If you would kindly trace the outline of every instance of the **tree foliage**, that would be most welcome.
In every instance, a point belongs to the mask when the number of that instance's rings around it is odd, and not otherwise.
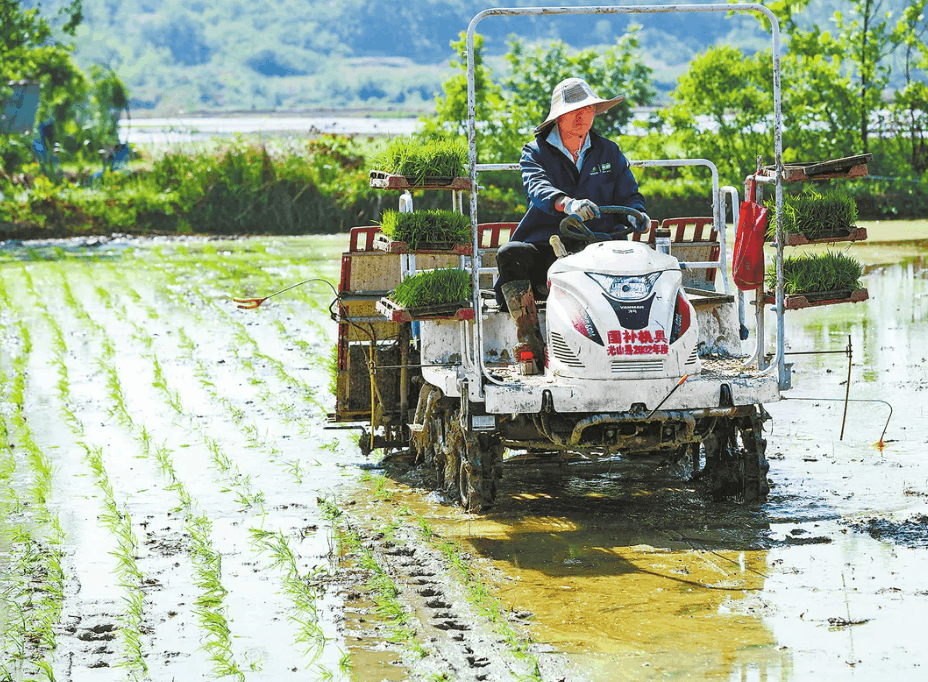
[[[121,112],[128,107],[128,94],[122,82],[112,70],[94,64],[86,74],[77,66],[72,57],[73,46],[56,40],[55,36],[74,36],[83,18],[82,0],[72,0],[61,7],[57,17],[61,25],[56,32],[49,18],[42,15],[38,8],[25,8],[19,0],[0,0],[0,95],[9,80],[23,80],[38,81],[42,87],[37,121],[54,122],[55,136],[48,142],[56,142],[68,157],[97,161],[99,147],[118,142],[118,122]],[[0,148],[4,169],[9,171],[30,160],[31,146],[24,136],[12,136],[7,139],[0,138]]]
[[[593,124],[597,131],[609,137],[617,137],[631,119],[632,104],[643,106],[651,103],[655,93],[650,69],[642,61],[637,36],[637,29],[633,29],[612,46],[602,50],[591,49],[572,51],[561,41],[531,46],[519,39],[511,39],[505,57],[510,73],[497,84],[483,61],[483,39],[478,35],[475,39],[475,92],[479,161],[487,163],[510,163],[519,159],[521,147],[532,138],[532,130],[547,116],[554,86],[567,77],[581,77],[604,99],[623,94],[627,99],[596,119]],[[436,99],[436,115],[424,120],[426,134],[452,133],[465,134],[467,85],[465,35],[451,44],[459,56],[450,63],[457,72],[443,84],[444,94]]]

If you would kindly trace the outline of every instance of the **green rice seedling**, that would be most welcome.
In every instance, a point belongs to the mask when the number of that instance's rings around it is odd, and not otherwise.
[[[404,308],[415,308],[469,301],[472,295],[472,284],[470,276],[466,271],[450,268],[442,268],[433,270],[421,272],[405,278],[400,283],[389,295],[391,299]]]
[[[319,623],[320,616],[318,602],[325,592],[320,583],[320,577],[325,570],[319,565],[302,576],[299,570],[298,562],[287,538],[282,531],[274,532],[259,528],[250,528],[251,543],[258,550],[270,555],[272,568],[282,571],[284,591],[292,601],[293,605],[289,618],[297,627],[296,643],[305,647],[304,652],[312,664],[318,659],[328,641]]]
[[[353,669],[353,662],[349,651],[343,651],[339,661],[339,668],[343,675],[350,678],[352,677]]]
[[[784,292],[788,295],[835,291],[853,291],[861,288],[860,278],[862,274],[861,264],[855,259],[843,253],[829,251],[823,254],[803,254],[785,259],[783,263],[784,285]],[[772,266],[766,273],[767,287],[772,290],[776,285],[776,270]]]
[[[302,484],[305,471],[302,467],[299,459],[294,459],[287,462],[287,466],[286,471],[292,476],[296,483]]]
[[[430,138],[412,136],[393,138],[386,143],[383,149],[374,155],[370,162],[372,169],[402,175],[412,180],[412,184],[424,184],[427,177],[459,177],[465,175],[467,167],[467,147],[464,139],[454,138]]]
[[[120,586],[124,590],[123,599],[126,608],[121,617],[120,636],[122,640],[125,659],[120,663],[132,673],[147,675],[148,671],[141,645],[141,631],[144,615],[144,593],[142,589],[144,577],[136,562],[138,546],[128,509],[119,509],[103,461],[103,449],[99,446],[91,446],[83,442],[78,444],[85,450],[85,458],[95,477],[95,483],[102,494],[104,509],[99,518],[116,538],[116,549],[111,552],[117,561],[115,572]]]
[[[821,193],[813,189],[807,189],[803,193],[792,196],[785,196],[783,200],[783,229],[788,234],[802,234],[809,239],[814,239],[837,235],[845,235],[856,225],[858,214],[856,203],[849,194],[837,190]],[[771,198],[764,202],[769,211],[768,238],[774,238],[776,214],[775,200]]]
[[[384,212],[381,221],[381,229],[387,237],[395,241],[404,242],[412,249],[418,249],[430,244],[448,244],[469,243],[471,239],[471,224],[469,216],[452,211],[435,209],[406,213],[390,210]]]

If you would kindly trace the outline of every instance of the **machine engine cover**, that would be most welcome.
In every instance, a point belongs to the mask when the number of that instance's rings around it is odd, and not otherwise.
[[[679,263],[673,256],[657,252],[644,243],[627,241],[608,241],[589,245],[583,251],[555,261],[548,273],[550,291],[547,304],[548,371],[563,376],[604,380],[673,378],[700,371],[697,350],[698,333],[695,311],[685,295]]]

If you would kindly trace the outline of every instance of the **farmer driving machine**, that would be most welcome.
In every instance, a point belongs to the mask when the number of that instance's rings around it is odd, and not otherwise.
[[[769,417],[763,406],[790,388],[790,366],[784,360],[782,211],[776,210],[776,287],[771,293],[755,286],[753,354],[741,350],[746,337],[744,293],[730,286],[724,216],[729,208],[737,231],[738,191],[720,186],[716,167],[708,160],[637,160],[634,168],[700,166],[711,174],[711,216],[692,218],[666,218],[620,240],[593,235],[580,221],[569,217],[561,225],[562,240],[572,246],[548,270],[548,299],[537,307],[544,344],[543,372],[522,372],[522,364],[539,358],[522,357],[512,319],[498,308],[492,289],[496,250],[515,223],[478,223],[479,174],[489,171],[518,170],[518,165],[477,163],[475,106],[474,35],[478,23],[489,16],[748,11],[766,15],[773,27],[774,167],[751,175],[759,199],[764,185],[774,185],[777,209],[781,208],[786,171],[782,165],[778,27],[773,13],[759,5],[711,5],[488,9],[474,17],[467,32],[469,178],[415,178],[373,171],[370,184],[386,191],[416,189],[450,192],[453,210],[462,214],[465,192],[470,198],[471,243],[414,245],[387,238],[377,226],[354,228],[343,260],[338,303],[338,366],[335,422],[365,422],[359,445],[367,451],[377,448],[408,453],[436,472],[437,485],[474,512],[492,506],[499,490],[505,453],[529,466],[542,460],[674,464],[704,480],[713,499],[733,498],[748,504],[763,501],[768,492],[763,424]],[[406,278],[450,268],[467,271],[471,285],[470,299],[418,308],[400,305],[387,296]],[[764,299],[772,295],[776,313],[775,350],[765,353]],[[639,213],[624,207],[602,207],[605,212]],[[404,192],[400,207],[411,209],[412,198]]]

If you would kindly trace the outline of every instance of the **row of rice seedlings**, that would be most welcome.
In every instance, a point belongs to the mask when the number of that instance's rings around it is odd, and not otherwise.
[[[46,573],[43,564],[43,547],[33,539],[31,531],[32,524],[22,514],[26,508],[13,485],[16,464],[5,419],[0,418],[0,513],[3,519],[0,525],[11,549],[0,557],[0,630],[0,679],[13,679],[13,673],[21,670],[26,665],[35,666],[34,674],[50,670],[45,655],[55,648],[54,631],[33,619],[36,602],[36,577]],[[0,386],[9,386],[7,374],[0,367]],[[31,642],[44,648],[30,650],[26,647]]]
[[[185,520],[185,529],[191,539],[191,553],[195,574],[195,583],[201,590],[194,602],[194,612],[201,626],[207,633],[203,646],[213,663],[213,671],[220,677],[231,676],[241,680],[245,679],[244,672],[236,661],[232,645],[232,638],[224,603],[227,592],[222,583],[222,557],[213,545],[211,537],[211,523],[206,514],[198,513],[198,505],[176,473],[171,452],[165,443],[155,444],[152,453],[152,438],[146,427],[141,426],[136,434],[145,456],[154,456],[163,474],[171,481],[167,489],[174,491],[178,498]]]
[[[412,179],[413,184],[424,184],[426,177],[459,177],[465,175],[467,167],[467,147],[463,138],[428,138],[420,136],[400,136],[388,140],[381,149],[372,156],[370,163],[372,169],[394,174],[399,174]]]
[[[0,418],[0,511],[4,519],[0,523],[10,544],[6,565],[0,562],[0,600],[8,616],[0,638],[0,652],[3,656],[0,671],[12,680],[12,673],[28,665],[35,667],[31,673],[55,679],[48,658],[57,646],[54,627],[60,619],[64,596],[64,571],[61,564],[64,535],[57,516],[47,505],[52,494],[52,463],[35,441],[32,429],[23,412],[29,361],[33,351],[31,332],[25,321],[20,319],[14,324],[7,324],[7,331],[15,331],[15,336],[6,347],[18,349],[10,363],[11,378],[0,366],[0,387],[3,391],[3,402],[10,406]],[[17,462],[10,439],[11,426],[28,468],[17,475]],[[15,309],[4,280],[0,277],[0,299],[8,312]],[[31,479],[27,500],[21,499],[14,482]],[[28,271],[24,266],[23,270],[28,290],[34,287]]]
[[[117,545],[111,553],[117,560],[115,571],[119,585],[123,590],[123,602],[125,610],[120,616],[121,624],[119,632],[122,639],[125,658],[123,664],[128,670],[130,675],[141,675],[148,678],[148,669],[142,649],[141,631],[144,620],[144,592],[142,588],[145,578],[137,564],[138,545],[129,510],[125,505],[121,508],[117,505],[113,489],[104,465],[102,447],[79,442],[85,453],[85,460],[93,474],[95,483],[103,498],[103,513],[97,518],[115,536]]]
[[[283,590],[292,602],[291,612],[288,617],[297,628],[295,643],[303,648],[303,652],[310,660],[310,665],[316,662],[323,651],[328,641],[320,624],[320,614],[318,603],[325,593],[324,583],[327,576],[325,567],[317,565],[302,575],[297,564],[297,558],[292,549],[288,538],[279,530],[275,532],[259,528],[250,528],[252,546],[259,551],[270,555],[272,567],[283,572]]]
[[[219,676],[232,676],[244,681],[244,673],[236,661],[232,650],[231,633],[225,613],[223,601],[227,593],[221,582],[221,556],[212,544],[210,534],[211,524],[207,516],[196,511],[196,504],[175,472],[172,459],[166,446],[162,445],[155,448],[155,458],[163,472],[170,480],[169,489],[174,490],[178,496],[185,518],[185,528],[192,541],[192,559],[196,576],[195,581],[201,591],[195,600],[194,612],[207,635],[203,646],[213,663],[215,673]],[[127,423],[131,425],[144,455],[151,456],[151,436],[144,424],[136,424],[126,410]],[[67,287],[65,297],[77,317],[97,331],[104,329],[93,320]],[[122,392],[117,373],[109,394],[117,410]]]
[[[495,632],[504,640],[515,657],[527,663],[528,671],[521,679],[542,681],[538,658],[530,650],[532,642],[525,636],[515,631],[511,626],[508,615],[498,599],[491,594],[482,578],[471,568],[460,546],[438,536],[424,517],[416,513],[415,519],[417,532],[425,542],[441,552],[451,569],[452,574],[464,590],[469,603],[473,605],[479,613],[489,620]]]
[[[105,337],[101,342],[101,355],[97,362],[97,366],[106,378],[107,391],[112,403],[108,414],[114,417],[121,424],[131,431],[134,425],[131,416],[128,411],[122,386],[118,371],[114,364],[116,355],[115,348],[111,340]]]
[[[843,253],[829,251],[822,254],[810,254],[806,253],[786,258],[783,263],[784,291],[788,295],[836,291],[853,291],[861,288],[862,267],[859,261]],[[766,281],[768,288],[772,290],[776,287],[776,269],[772,267],[766,272]]]
[[[155,446],[154,456],[162,471],[170,480],[169,488],[177,493],[185,518],[185,528],[192,541],[192,559],[196,576],[194,581],[201,590],[195,600],[194,612],[201,626],[208,633],[203,646],[213,663],[213,670],[219,676],[232,676],[244,681],[244,673],[235,659],[231,641],[231,634],[223,602],[227,592],[222,585],[221,555],[213,546],[211,539],[211,523],[207,516],[196,511],[196,502],[189,494],[181,480],[177,477],[169,451],[165,445]],[[144,455],[151,456],[151,436],[144,424],[136,424],[126,411],[126,415]],[[122,394],[121,385],[116,384],[110,392],[110,397],[115,403]],[[223,453],[215,448],[221,462],[225,462]],[[93,322],[85,310],[82,319]],[[76,306],[84,309],[75,301]]]
[[[9,390],[8,400],[11,407],[9,422],[15,434],[18,446],[24,454],[29,467],[28,475],[31,480],[29,491],[30,501],[16,500],[17,511],[26,517],[21,521],[13,521],[11,559],[15,570],[11,575],[19,575],[21,584],[13,589],[12,601],[22,607],[19,613],[28,615],[26,629],[17,635],[23,636],[22,647],[28,642],[33,642],[39,648],[29,658],[40,674],[51,675],[51,667],[45,657],[57,647],[54,626],[59,622],[64,596],[64,571],[62,567],[62,545],[65,537],[57,515],[47,506],[52,493],[53,469],[51,461],[36,443],[33,431],[24,413],[25,395],[29,360],[33,350],[31,332],[25,321],[19,319],[16,324],[20,349],[11,364],[12,380],[4,376],[0,380]],[[4,427],[4,437],[7,451],[11,452],[6,424]]]
[[[469,216],[454,211],[439,209],[422,211],[402,212],[391,210],[384,211],[380,224],[382,232],[392,240],[407,243],[411,249],[417,249],[426,244],[446,243],[450,244],[471,243],[471,224]]]
[[[419,272],[403,279],[389,295],[390,299],[405,308],[416,308],[426,306],[470,301],[472,293],[472,283],[470,274],[463,270],[452,268],[440,268],[432,270]]]
[[[184,413],[183,407],[179,392],[171,389],[165,376],[161,365],[156,354],[152,351],[144,356],[151,361],[154,379],[152,385],[162,393],[167,403],[173,411],[180,415]]]
[[[858,214],[856,203],[848,193],[838,190],[819,192],[813,189],[807,189],[801,194],[783,197],[783,230],[789,234],[803,234],[809,239],[845,234],[856,225]],[[774,198],[770,198],[765,203],[770,213],[768,237],[773,238],[775,233],[776,207]]]

